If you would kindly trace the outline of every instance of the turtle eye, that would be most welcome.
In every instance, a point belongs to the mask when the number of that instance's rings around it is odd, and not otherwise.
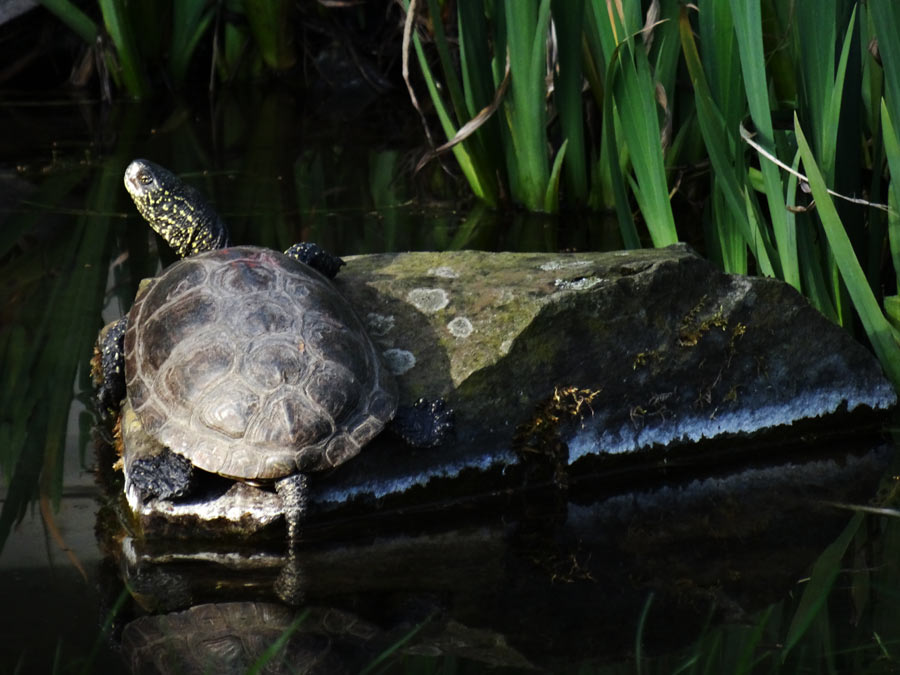
[[[138,174],[138,178],[140,182],[144,185],[148,185],[153,182],[153,178],[148,171],[140,171]]]

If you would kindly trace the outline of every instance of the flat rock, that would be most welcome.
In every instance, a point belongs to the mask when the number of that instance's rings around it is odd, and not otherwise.
[[[463,252],[382,254],[351,257],[335,282],[361,316],[399,382],[402,402],[411,403],[421,396],[444,396],[457,413],[456,439],[437,450],[411,450],[383,435],[354,460],[314,480],[311,497],[313,519],[349,505],[370,509],[374,499],[419,505],[495,490],[511,490],[538,479],[561,485],[583,474],[602,471],[614,457],[617,469],[650,457],[667,462],[694,453],[698,447],[789,443],[801,437],[870,422],[895,403],[896,394],[872,354],[845,331],[827,320],[790,286],[773,279],[723,274],[684,245],[666,248],[604,253],[535,254]],[[143,504],[133,493],[128,500],[145,524],[162,513],[156,501]],[[259,516],[260,529],[271,520]]]

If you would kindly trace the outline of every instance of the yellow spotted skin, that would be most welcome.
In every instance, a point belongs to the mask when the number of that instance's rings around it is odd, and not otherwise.
[[[196,189],[186,184],[173,173],[161,166],[144,159],[136,159],[126,169],[124,180],[125,186],[140,213],[148,222],[182,258],[208,251],[223,248],[229,245],[227,228],[213,209]]]

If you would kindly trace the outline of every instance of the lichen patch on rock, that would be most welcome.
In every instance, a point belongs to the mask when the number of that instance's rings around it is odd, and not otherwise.
[[[590,276],[570,280],[564,279],[556,279],[554,283],[559,290],[570,290],[581,291],[588,290],[598,285],[602,280],[596,277]]]
[[[440,267],[430,268],[427,273],[429,276],[454,279],[459,277],[459,273],[453,268],[449,266],[438,266]]]
[[[447,324],[447,329],[454,337],[462,339],[469,337],[473,333],[474,329],[471,321],[465,317],[456,317]]]
[[[407,295],[407,300],[418,309],[427,314],[432,314],[446,307],[449,303],[449,295],[446,290],[438,288],[413,288]]]
[[[371,312],[366,315],[366,327],[372,337],[382,337],[391,332],[395,324],[395,317],[392,315],[385,315]]]
[[[395,375],[401,375],[413,368],[416,364],[415,356],[410,351],[396,348],[392,348],[384,351],[383,356],[388,369]]]
[[[580,260],[558,259],[541,264],[539,268],[544,271],[554,271],[582,267],[591,265],[591,261],[587,260]]]

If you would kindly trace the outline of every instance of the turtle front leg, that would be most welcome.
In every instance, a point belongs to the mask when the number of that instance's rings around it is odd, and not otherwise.
[[[295,244],[285,251],[285,255],[308,265],[330,279],[334,278],[340,269],[345,263],[341,258],[329,253],[315,243],[309,242],[304,242]]]
[[[127,316],[105,326],[99,333],[91,364],[91,372],[95,388],[98,403],[103,414],[116,416],[126,392],[124,365],[124,353],[123,340],[127,325]]]
[[[276,481],[275,488],[282,501],[284,515],[287,526],[289,547],[292,549],[299,544],[302,523],[305,519],[307,512],[309,480],[305,473],[297,473]]]

